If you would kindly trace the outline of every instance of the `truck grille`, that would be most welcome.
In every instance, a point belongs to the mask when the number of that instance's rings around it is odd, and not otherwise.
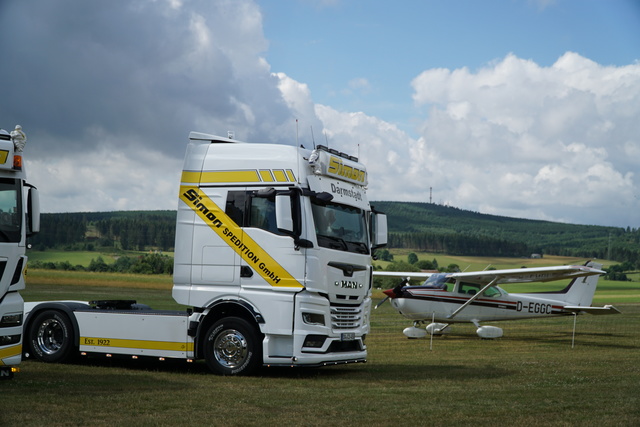
[[[333,329],[351,329],[356,328],[360,326],[361,318],[361,307],[348,307],[340,306],[342,307],[332,306],[331,309],[331,321]]]

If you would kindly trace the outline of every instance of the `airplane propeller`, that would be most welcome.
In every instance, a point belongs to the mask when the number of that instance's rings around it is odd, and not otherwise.
[[[408,285],[411,279],[410,277],[405,277],[397,286],[392,289],[389,289],[382,292],[387,296],[373,308],[376,309],[384,303],[391,298],[394,298],[402,295],[402,288],[407,285]]]

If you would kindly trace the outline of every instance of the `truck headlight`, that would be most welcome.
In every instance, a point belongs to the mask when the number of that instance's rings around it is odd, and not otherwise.
[[[303,311],[302,316],[304,323],[311,325],[318,325],[325,326],[325,318],[323,314],[304,312]]]
[[[0,320],[0,327],[10,327],[23,325],[22,324],[23,313],[14,313],[13,314],[9,314],[3,315],[1,319]]]

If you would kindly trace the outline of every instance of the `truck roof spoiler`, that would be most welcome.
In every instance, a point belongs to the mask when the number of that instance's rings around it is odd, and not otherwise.
[[[232,138],[209,134],[198,132],[191,131],[189,135],[189,139],[193,141],[207,141],[211,143],[237,143],[241,142]]]

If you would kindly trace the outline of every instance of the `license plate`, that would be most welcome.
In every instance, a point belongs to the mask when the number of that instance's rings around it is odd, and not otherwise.
[[[351,332],[352,333],[341,333],[341,341],[351,341],[355,340],[355,333]]]

